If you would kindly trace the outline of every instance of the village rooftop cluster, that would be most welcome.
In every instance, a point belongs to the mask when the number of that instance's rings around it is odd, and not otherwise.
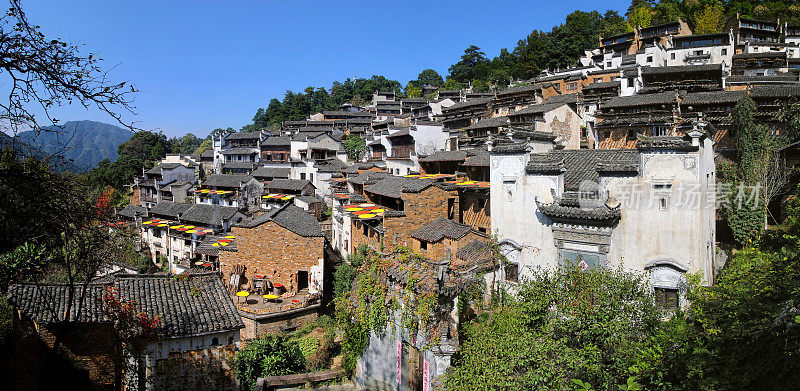
[[[466,279],[493,278],[512,292],[520,279],[538,269],[574,263],[582,268],[619,267],[648,273],[658,304],[670,310],[685,305],[686,274],[697,274],[709,286],[722,265],[717,253],[717,174],[714,161],[733,156],[736,147],[729,113],[743,96],[753,98],[765,123],[770,121],[780,102],[800,97],[800,25],[733,18],[721,34],[694,35],[683,20],[601,39],[598,49],[586,52],[578,67],[548,72],[491,93],[423,89],[423,95],[436,98],[400,98],[393,92],[377,91],[368,105],[343,104],[338,110],[317,113],[302,121],[285,121],[277,131],[213,133],[213,148],[197,156],[169,155],[134,181],[131,204],[120,211],[109,229],[135,231],[139,248],[170,275],[182,276],[199,288],[188,299],[180,286],[164,282],[171,277],[135,275],[136,270],[110,264],[98,281],[132,293],[170,325],[167,339],[150,348],[153,363],[175,352],[204,351],[216,358],[263,334],[288,332],[316,319],[331,298],[333,267],[364,246],[388,255],[397,245],[409,248],[426,259],[416,270],[388,273],[391,282],[402,285],[415,278],[415,289],[432,291],[440,303],[454,303]],[[433,328],[435,335],[409,336],[400,330],[372,340],[356,371],[356,383],[370,387],[391,387],[405,381],[396,368],[410,359],[399,343],[408,344],[421,359],[418,381],[430,387],[444,373],[458,348],[457,311]],[[48,289],[19,286],[10,295],[24,316],[37,324],[48,322],[35,303],[48,297],[66,301],[55,285]],[[367,140],[361,160],[350,159],[342,141],[352,134]],[[632,188],[647,196],[648,202],[628,202]],[[677,189],[690,189],[696,196],[688,206]],[[230,368],[214,373],[233,385]],[[500,265],[492,262],[496,250],[505,257]],[[102,383],[102,367],[89,372]],[[200,302],[197,306],[174,305],[180,300]]]

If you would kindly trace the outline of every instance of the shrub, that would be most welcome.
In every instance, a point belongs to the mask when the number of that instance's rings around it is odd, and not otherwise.
[[[254,389],[257,377],[262,377],[300,373],[305,369],[303,355],[296,342],[280,335],[267,335],[250,342],[231,359],[231,364],[241,385],[242,390]]]

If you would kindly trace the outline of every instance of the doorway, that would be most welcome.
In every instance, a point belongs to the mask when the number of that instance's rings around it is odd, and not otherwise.
[[[309,276],[308,271],[302,271],[302,270],[297,272],[297,290],[299,291],[305,289],[307,289],[309,285]]]
[[[402,381],[400,386],[401,391],[423,391],[423,385],[422,355],[418,349],[404,341],[402,345],[402,358],[401,377]]]

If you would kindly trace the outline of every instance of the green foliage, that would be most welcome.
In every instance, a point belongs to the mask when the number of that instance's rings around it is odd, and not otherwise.
[[[269,128],[288,120],[304,120],[311,114],[327,110],[333,110],[342,104],[348,102],[360,105],[372,99],[372,94],[376,91],[393,91],[400,94],[403,90],[400,82],[388,79],[383,76],[375,75],[368,79],[364,78],[348,79],[343,82],[335,81],[329,90],[319,87],[308,87],[301,92],[286,91],[282,100],[274,98],[270,100],[266,108],[259,108],[253,118],[254,129]]]
[[[719,3],[713,3],[708,5],[700,11],[694,14],[694,21],[695,27],[693,31],[696,34],[709,34],[721,32],[725,24],[726,20],[724,13],[724,7]]]
[[[258,377],[285,375],[299,373],[305,369],[303,355],[297,343],[282,335],[266,335],[248,343],[231,358],[231,364],[234,370],[243,390],[255,390],[255,382]]]
[[[363,157],[366,152],[366,140],[359,136],[355,134],[349,134],[343,143],[343,145],[348,155],[348,158],[355,161],[359,161]]]
[[[448,79],[442,86],[441,90],[459,90],[463,89],[463,85],[460,83],[452,79]]]
[[[357,268],[347,263],[342,263],[336,267],[334,275],[334,289],[333,291],[335,299],[342,298],[351,290],[353,282],[358,274]]]
[[[414,83],[415,86],[420,88],[426,86],[439,88],[444,82],[442,76],[438,74],[439,73],[432,69],[426,69],[421,71],[416,80],[409,83]]]
[[[209,138],[202,141],[198,148],[194,150],[193,154],[195,155],[199,155],[206,151],[211,150],[213,147],[213,141]]]
[[[197,138],[193,133],[187,133],[187,134],[179,138],[174,137],[168,140],[169,153],[189,155],[193,153],[199,148],[204,140]],[[211,140],[206,140],[210,143]]]
[[[306,364],[307,371],[317,371],[325,369],[329,364],[333,350],[334,340],[333,330],[322,331],[318,329],[317,331],[308,334],[297,339],[298,344]]]
[[[389,255],[382,255],[372,250],[358,249],[357,258],[364,257],[350,291],[343,294],[335,300],[337,317],[344,326],[345,332],[345,340],[342,346],[344,357],[344,367],[350,374],[354,370],[356,361],[362,354],[368,343],[370,333],[383,334],[388,324],[393,328],[399,327],[413,334],[421,329],[429,331],[434,315],[441,312],[436,310],[437,303],[435,293],[415,289],[418,282],[411,278],[403,285],[388,286],[386,268],[390,266],[394,268],[413,268],[421,262],[425,262],[425,258],[405,247],[395,247]],[[393,314],[399,315],[400,325],[390,322]]]
[[[542,272],[519,285],[519,297],[502,307],[497,307],[491,317],[479,316],[477,321],[464,327],[461,349],[455,362],[454,371],[447,375],[445,383],[451,390],[492,389],[524,390],[537,389],[569,389],[579,381],[588,388],[592,384],[601,389],[617,389],[620,384],[635,386],[636,379],[629,380],[638,350],[656,328],[661,312],[656,308],[644,276],[617,270],[600,269],[583,272],[576,268],[562,268],[550,274]]]
[[[489,73],[489,66],[490,62],[483,51],[478,47],[474,45],[470,45],[464,52],[460,61],[449,68],[450,78],[460,83],[465,84],[473,80],[486,80]]]
[[[418,87],[409,82],[405,89],[405,96],[408,98],[418,98],[422,96],[422,90]]]

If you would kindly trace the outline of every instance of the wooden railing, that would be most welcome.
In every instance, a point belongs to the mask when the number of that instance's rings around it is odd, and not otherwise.
[[[333,369],[315,372],[278,376],[271,376],[257,379],[256,386],[256,390],[270,391],[276,389],[276,387],[304,384],[308,382],[319,382],[344,377],[346,372],[341,368],[335,368]]]

